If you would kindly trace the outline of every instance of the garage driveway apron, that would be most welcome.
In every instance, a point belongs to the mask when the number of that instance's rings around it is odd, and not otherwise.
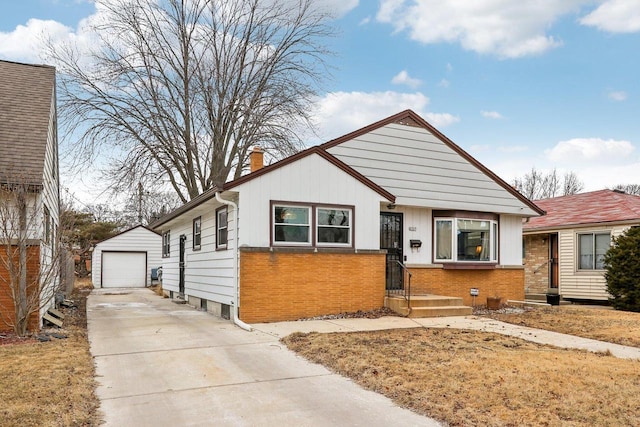
[[[214,316],[157,296],[147,289],[96,289],[89,297],[87,306],[88,328],[91,350],[95,360],[101,410],[107,426],[353,426],[387,426],[391,425],[436,426],[437,422],[399,407],[383,396],[363,389],[347,379],[332,373],[320,365],[310,363],[286,349],[273,334],[258,331],[248,332]]]

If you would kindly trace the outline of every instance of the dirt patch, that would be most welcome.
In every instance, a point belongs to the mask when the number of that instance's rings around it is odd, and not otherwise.
[[[298,321],[321,320],[349,319],[350,318],[362,318],[375,319],[388,316],[401,316],[393,310],[383,307],[378,309],[367,311],[346,312],[337,314],[320,316],[298,319]]]
[[[497,334],[447,329],[409,329],[369,332],[321,334],[294,334],[282,340],[287,346],[313,362],[320,363],[369,389],[385,395],[400,405],[453,426],[635,426],[640,425],[640,409],[637,404],[637,397],[640,392],[640,362],[617,359],[607,355],[560,349]]]
[[[595,307],[567,306],[555,306],[551,307],[538,307],[515,311],[487,311],[479,314],[498,320],[514,324],[557,332],[629,346],[640,347],[640,313],[627,312]]]
[[[43,329],[38,335],[42,337],[49,337],[49,341],[40,342],[35,336],[23,341],[13,338],[4,342],[0,349],[0,416],[2,426],[96,426],[100,423],[98,411],[99,402],[95,394],[96,384],[94,378],[95,372],[87,338],[86,299],[91,290],[90,283],[84,282],[78,283],[69,299],[74,300],[75,306],[61,309],[65,316],[63,328]]]

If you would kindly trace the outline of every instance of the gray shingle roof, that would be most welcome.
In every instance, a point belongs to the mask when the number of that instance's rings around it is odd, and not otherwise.
[[[30,185],[41,186],[43,182],[43,174],[46,148],[55,83],[55,68],[48,66],[22,64],[0,60],[0,183],[25,183]]]

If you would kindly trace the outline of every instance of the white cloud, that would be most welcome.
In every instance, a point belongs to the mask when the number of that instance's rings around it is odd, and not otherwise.
[[[608,98],[614,101],[624,101],[626,100],[628,96],[626,92],[622,91],[613,91],[608,93]]]
[[[450,86],[450,82],[446,79],[443,78],[438,84],[439,87],[448,88]]]
[[[640,2],[637,0],[607,0],[589,14],[580,19],[581,24],[595,27],[603,31],[615,33],[628,33],[640,31]]]
[[[414,89],[422,85],[422,81],[419,79],[410,77],[406,70],[402,70],[402,71],[392,78],[391,83],[398,85],[405,85],[413,89]]]
[[[624,140],[619,140],[595,138],[576,138],[559,142],[552,148],[544,151],[550,161],[569,165],[573,164],[578,165],[585,163],[612,164],[627,162],[629,157],[635,149],[631,142]]]
[[[488,144],[478,144],[470,146],[470,152],[473,153],[478,153],[487,152],[491,150],[491,146]]]
[[[529,147],[521,145],[510,145],[506,146],[500,146],[498,147],[498,151],[505,153],[520,153],[525,152],[529,150]]]
[[[319,141],[309,141],[313,143],[323,142],[343,135],[409,108],[426,119],[432,125],[439,128],[458,122],[459,118],[447,113],[430,113],[425,110],[429,103],[429,98],[420,92],[410,93],[402,93],[390,91],[384,92],[336,92],[327,94],[317,102],[317,109],[314,113],[315,121],[318,126]]]
[[[426,113],[423,117],[432,125],[437,128],[442,128],[459,122],[460,118],[451,114],[447,113]]]
[[[0,31],[0,56],[11,60],[35,63],[41,62],[45,39],[49,38],[54,42],[58,42],[67,40],[71,37],[72,29],[52,20],[48,20],[30,19],[26,25],[18,25],[13,31],[5,33]]]
[[[555,0],[523,1],[501,0],[448,1],[442,0],[382,0],[377,16],[378,21],[392,25],[396,32],[407,31],[412,39],[426,44],[443,42],[458,43],[465,49],[484,54],[491,54],[507,58],[513,58],[539,54],[561,45],[561,41],[547,34],[548,27],[561,16],[578,10],[587,0],[565,0],[560,2]]]
[[[370,23],[372,17],[368,16],[364,18],[357,24],[360,26],[366,25]]]
[[[481,115],[486,118],[493,119],[501,119],[505,118],[498,112],[494,111],[483,111],[485,110],[481,111]]]

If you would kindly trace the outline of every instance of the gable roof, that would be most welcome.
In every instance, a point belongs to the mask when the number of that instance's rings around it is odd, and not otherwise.
[[[157,228],[184,213],[215,197],[215,192],[229,190],[279,168],[313,154],[317,154],[347,173],[391,202],[396,202],[396,195],[363,174],[327,150],[390,124],[398,124],[425,129],[432,134],[449,148],[462,157],[487,177],[537,214],[544,215],[544,211],[529,200],[454,143],[410,109],[406,110],[321,145],[309,148],[237,179],[226,183],[221,187],[215,187],[204,192],[179,208],[149,225],[153,228]]]
[[[398,203],[443,209],[478,210],[478,206],[483,206],[482,210],[528,216],[545,214],[542,210],[444,135],[412,110],[406,110],[321,145],[321,147],[396,196]]]
[[[162,235],[159,233],[147,226],[140,224],[141,225],[134,226],[130,228],[120,232],[110,237],[101,240],[97,242],[95,242],[94,246],[118,237],[122,235],[130,232],[139,228],[141,228],[150,232],[160,237]]]
[[[523,227],[524,232],[589,225],[617,222],[629,222],[636,221],[640,223],[640,196],[627,194],[612,190],[604,190],[596,191],[535,201],[537,205],[547,211],[547,215],[530,219]]]
[[[226,183],[221,187],[214,187],[204,192],[187,203],[150,224],[150,227],[156,228],[166,223],[180,215],[190,210],[215,197],[216,192],[226,191],[280,168],[294,162],[313,154],[316,154],[323,158],[373,190],[389,201],[394,202],[395,198],[392,194],[385,190],[351,168],[343,162],[328,153],[318,146],[315,146],[297,153],[270,165],[265,166],[257,170],[232,181]]]
[[[42,186],[45,155],[48,138],[53,96],[55,88],[55,68],[49,66],[24,64],[0,60],[0,183],[23,183],[36,186]]]

